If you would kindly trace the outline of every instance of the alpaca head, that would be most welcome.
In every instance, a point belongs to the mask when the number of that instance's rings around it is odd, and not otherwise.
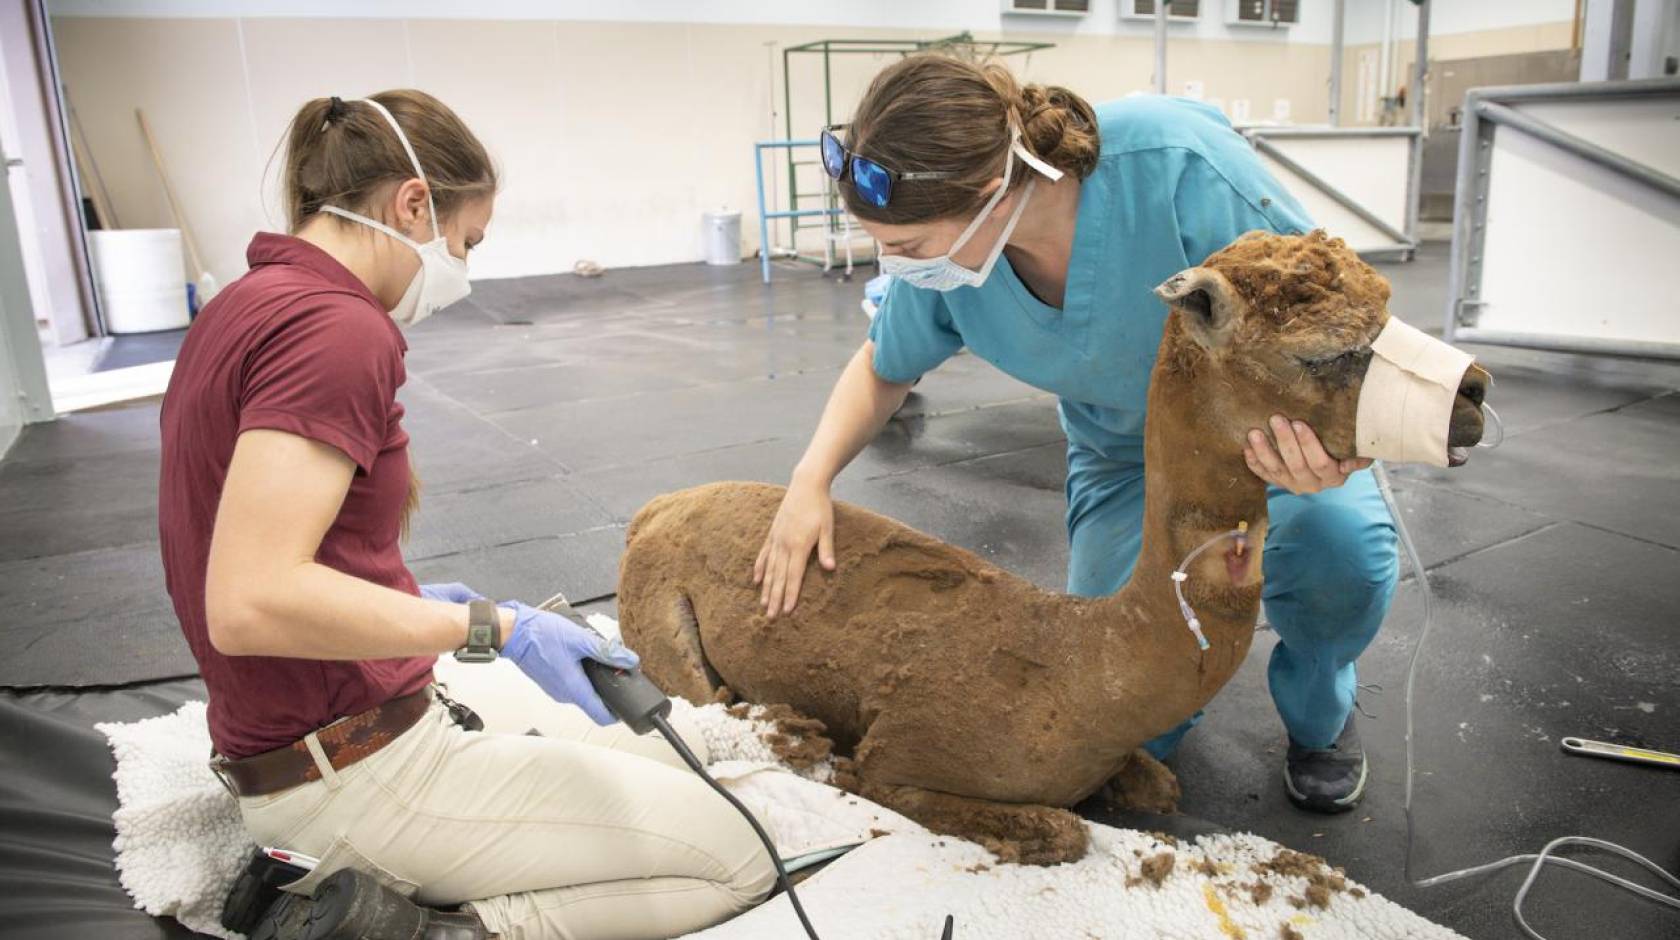
[[[1297,237],[1253,231],[1155,289],[1173,309],[1163,354],[1168,367],[1191,379],[1200,396],[1199,433],[1227,437],[1236,449],[1249,428],[1265,428],[1270,415],[1281,414],[1311,425],[1332,457],[1371,456],[1457,466],[1467,460],[1467,448],[1479,442],[1484,428],[1481,406],[1490,377],[1461,353],[1389,317],[1389,284],[1340,240],[1318,231]]]

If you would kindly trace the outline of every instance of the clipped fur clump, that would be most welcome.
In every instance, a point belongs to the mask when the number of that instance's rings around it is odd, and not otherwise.
[[[1357,257],[1341,238],[1329,238],[1320,230],[1304,236],[1287,236],[1254,231],[1210,256],[1202,265],[1223,274],[1253,311],[1272,325],[1299,323],[1303,329],[1321,330],[1348,311],[1385,310],[1391,294],[1388,281]],[[1255,329],[1263,329],[1266,324],[1256,324]]]
[[[822,721],[801,715],[788,706],[779,704],[765,707],[755,716],[758,720],[775,722],[776,732],[765,735],[764,739],[776,755],[796,770],[807,770],[830,758],[833,747],[832,742],[825,736],[826,728]]]
[[[1128,879],[1127,886],[1135,886],[1146,882],[1158,888],[1173,871],[1176,863],[1175,853],[1171,851],[1164,851],[1143,859],[1140,865],[1138,875]]]
[[[1351,892],[1343,870],[1331,867],[1322,857],[1281,848],[1272,859],[1252,866],[1257,873],[1305,879],[1306,884],[1301,895],[1290,898],[1290,903],[1297,908],[1309,907],[1319,909],[1327,908],[1334,894]]]

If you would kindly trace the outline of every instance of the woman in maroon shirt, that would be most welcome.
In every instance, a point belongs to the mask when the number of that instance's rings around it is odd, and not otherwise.
[[[466,258],[485,237],[498,181],[484,147],[451,110],[425,93],[404,89],[353,101],[317,98],[300,109],[289,131],[284,179],[291,235],[257,234],[247,251],[250,270],[209,303],[188,333],[163,405],[159,514],[166,578],[181,625],[207,683],[215,768],[235,793],[252,839],[319,859],[254,933],[312,937],[663,937],[703,928],[754,904],[768,892],[774,871],[747,824],[678,761],[663,742],[573,720],[575,705],[604,727],[613,721],[581,672],[582,658],[634,666],[634,653],[565,618],[512,601],[495,607],[461,584],[418,587],[400,556],[401,537],[418,496],[396,392],[405,379],[402,330],[467,294]],[[482,730],[432,685],[435,657],[452,650],[469,662],[506,657],[548,695],[518,699],[519,689],[491,680],[476,694],[505,696],[482,710],[503,717]]]

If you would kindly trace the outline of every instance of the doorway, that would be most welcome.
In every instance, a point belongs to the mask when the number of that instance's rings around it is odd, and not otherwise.
[[[159,395],[164,390],[191,313],[183,265],[165,260],[149,243],[170,238],[167,229],[148,234],[124,227],[104,189],[99,156],[81,133],[73,98],[59,78],[50,17],[44,0],[0,0],[0,143],[6,159],[6,186],[12,207],[35,336],[44,365],[54,410],[61,413]],[[140,282],[163,280],[164,291]]]

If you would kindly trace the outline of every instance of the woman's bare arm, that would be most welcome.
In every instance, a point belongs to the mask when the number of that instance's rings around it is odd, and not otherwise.
[[[427,600],[344,574],[317,562],[314,558],[348,491],[356,467],[347,455],[328,445],[278,430],[249,430],[238,438],[219,504],[208,562],[206,601],[209,638],[220,653],[238,656],[271,656],[327,660],[355,660],[431,655],[457,648],[466,640],[468,606]],[[511,616],[503,610],[503,640],[511,633]]]

